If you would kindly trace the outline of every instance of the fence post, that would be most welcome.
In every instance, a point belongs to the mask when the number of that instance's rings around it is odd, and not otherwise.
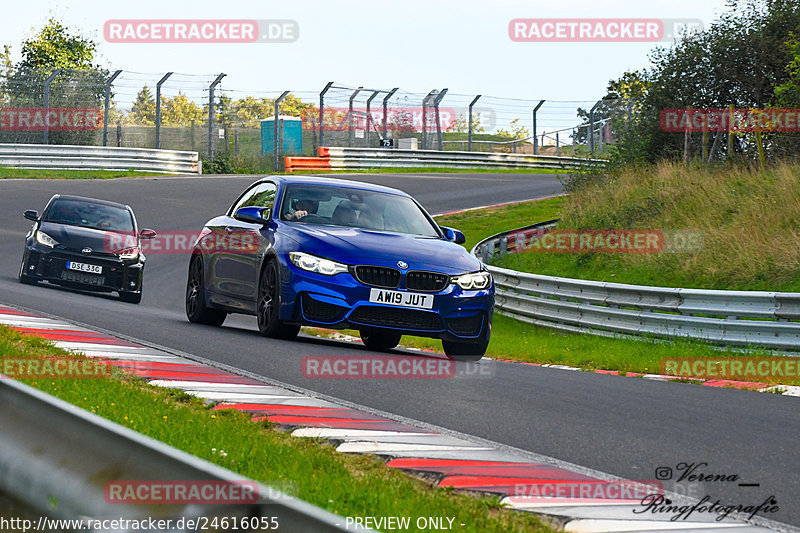
[[[733,153],[733,142],[734,120],[734,106],[729,104],[729,121],[727,141],[727,156],[728,160],[731,160]]]
[[[44,144],[49,144],[49,128],[47,118],[49,114],[50,100],[50,85],[54,78],[60,74],[63,69],[59,68],[54,70],[52,74],[46,78],[45,83],[45,91],[44,100],[45,98],[44,107],[45,107],[44,114],[45,118],[44,123],[43,140]]]
[[[214,150],[215,144],[213,132],[214,128],[215,116],[214,110],[215,104],[214,96],[215,88],[227,74],[220,73],[210,85],[209,88],[209,103],[208,108],[209,112],[208,121],[208,159],[213,161],[214,155]]]
[[[592,107],[590,111],[589,132],[589,153],[591,158],[594,158],[595,154],[594,137],[594,114],[597,107],[601,104],[602,100],[600,100]]]
[[[353,114],[353,104],[354,100],[358,94],[363,88],[363,86],[359,86],[351,95],[349,99],[348,116],[348,147],[352,147],[354,137]]]
[[[319,98],[319,146],[324,146],[323,136],[324,120],[324,96],[334,83],[333,81],[329,81],[320,93]]]
[[[538,104],[534,108],[532,111],[532,123],[533,129],[532,133],[533,141],[533,151],[534,155],[538,154],[537,126],[537,113],[538,109],[542,106],[545,100],[540,100]]]
[[[156,85],[155,118],[155,148],[160,149],[160,139],[161,117],[161,110],[160,106],[161,100],[161,87],[174,72],[167,72]]]
[[[122,126],[121,122],[118,122],[116,126],[117,140],[117,147],[121,147],[122,143]]]
[[[482,95],[478,93],[474,98],[469,105],[468,110],[468,151],[472,151],[473,135],[473,107],[474,105]]]
[[[113,82],[122,72],[122,70],[118,70],[105,82],[104,109],[103,131],[102,140],[102,146],[107,146],[108,134],[108,125],[110,106],[110,89]]]
[[[440,103],[448,91],[448,88],[444,88],[437,96],[434,101],[434,110],[436,122],[436,128],[438,144],[438,150],[443,152],[443,140],[440,121],[439,106]]]
[[[382,102],[383,108],[383,138],[386,139],[388,135],[387,123],[388,113],[388,101],[396,92],[400,88],[395,87],[384,97]]]
[[[560,148],[559,133],[560,132],[556,131],[556,156],[560,156]]]
[[[364,146],[369,148],[370,128],[370,124],[372,120],[370,108],[372,100],[382,91],[376,89],[371,96],[367,99],[366,104],[366,123],[365,142]]]
[[[274,166],[273,171],[278,173],[280,160],[279,158],[279,144],[278,137],[281,132],[279,128],[279,107],[280,103],[291,91],[285,91],[275,100],[274,107],[274,135],[273,140],[274,162]],[[282,147],[282,140],[281,138],[280,147]]]
[[[428,140],[427,129],[427,109],[430,104],[431,99],[435,98],[436,90],[432,90],[423,98],[422,107],[422,148],[423,150],[427,149]]]
[[[239,151],[239,143],[238,126],[238,122],[234,122],[234,140],[235,156],[238,160],[240,154]]]
[[[684,134],[684,162],[689,162],[690,156],[690,134],[691,124],[693,119],[692,114],[692,109],[690,106],[688,109],[689,118]]]

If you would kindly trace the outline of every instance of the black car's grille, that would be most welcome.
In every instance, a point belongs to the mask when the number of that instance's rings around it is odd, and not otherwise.
[[[482,326],[483,318],[482,314],[469,317],[460,317],[448,318],[447,322],[449,329],[458,335],[467,336],[474,336],[479,334]]]
[[[447,285],[449,280],[449,276],[440,273],[421,271],[409,271],[406,275],[406,289],[413,290],[431,292],[437,292],[443,290]]]
[[[410,309],[372,306],[361,306],[350,315],[349,321],[360,324],[418,330],[442,330],[441,318],[435,313]]]
[[[399,287],[401,278],[401,274],[399,270],[391,268],[375,266],[368,266],[360,265],[353,268],[356,279],[365,285],[383,288],[393,289]]]
[[[328,323],[337,321],[345,312],[345,308],[339,306],[316,300],[311,297],[307,294],[302,294],[302,309],[304,317],[309,320]]]
[[[40,259],[39,273],[47,278],[85,284],[112,289],[122,289],[124,278],[124,268],[120,263],[107,261],[94,256],[86,255],[71,257],[62,255],[58,253],[41,254]],[[94,275],[67,269],[67,261],[74,261],[102,266],[103,270],[101,276]]]

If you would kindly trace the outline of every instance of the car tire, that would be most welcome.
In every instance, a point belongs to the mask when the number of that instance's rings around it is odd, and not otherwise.
[[[387,351],[396,347],[400,342],[402,335],[401,333],[379,331],[366,329],[360,331],[360,336],[365,346],[371,350],[380,351]]]
[[[442,340],[443,348],[446,355],[453,360],[462,361],[477,361],[481,359],[485,353],[489,342],[482,341],[472,342],[465,342]]]
[[[287,340],[296,337],[300,329],[300,325],[287,325],[279,319],[279,289],[280,285],[277,262],[272,259],[267,261],[262,270],[258,286],[256,312],[259,332],[262,336]]]
[[[36,285],[39,281],[35,278],[24,274],[25,268],[25,264],[24,259],[21,263],[19,274],[19,279],[20,283],[28,285]]]
[[[136,304],[140,304],[142,297],[142,293],[120,292],[119,297],[122,302]]]
[[[205,299],[205,290],[202,259],[198,256],[194,256],[190,263],[186,292],[185,302],[186,314],[189,321],[193,323],[216,326],[221,326],[226,319],[227,313],[221,310],[211,309],[206,306]]]

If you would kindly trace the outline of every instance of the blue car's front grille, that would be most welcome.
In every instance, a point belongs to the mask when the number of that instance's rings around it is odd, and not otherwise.
[[[447,275],[434,272],[418,271],[409,271],[406,275],[406,289],[413,290],[431,292],[438,292],[442,290],[447,286],[449,279]]]
[[[441,318],[435,313],[411,309],[373,306],[360,306],[349,317],[350,322],[367,325],[379,326],[413,330],[442,330]]]
[[[394,289],[400,286],[401,275],[400,271],[396,269],[384,267],[359,265],[354,267],[354,274],[357,280],[366,285],[382,288]]]

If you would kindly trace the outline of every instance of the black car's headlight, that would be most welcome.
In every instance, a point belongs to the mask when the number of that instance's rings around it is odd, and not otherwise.
[[[322,258],[303,252],[290,252],[289,255],[292,262],[297,267],[310,272],[320,273],[324,275],[331,276],[348,271],[347,265]]]
[[[491,277],[490,272],[482,271],[480,272],[474,272],[452,277],[451,281],[462,289],[467,290],[479,290],[487,288],[491,282]]]
[[[42,231],[37,229],[35,236],[38,243],[49,248],[53,248],[59,245],[58,241],[57,241]]]
[[[140,249],[137,247],[131,247],[120,250],[112,252],[117,255],[120,259],[125,260],[134,260],[138,258],[140,254]]]

